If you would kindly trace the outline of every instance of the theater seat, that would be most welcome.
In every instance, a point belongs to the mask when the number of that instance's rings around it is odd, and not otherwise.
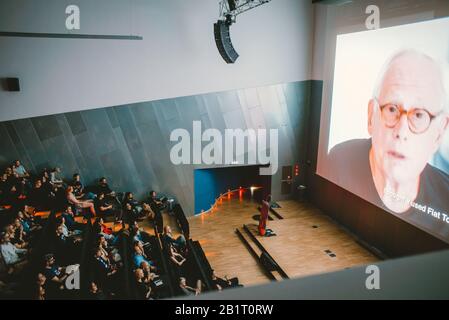
[[[42,219],[48,218],[51,212],[52,211],[38,211],[34,213],[34,216],[37,217],[44,218]]]
[[[74,218],[75,222],[80,223],[84,223],[85,221],[84,217],[80,216],[78,216]]]

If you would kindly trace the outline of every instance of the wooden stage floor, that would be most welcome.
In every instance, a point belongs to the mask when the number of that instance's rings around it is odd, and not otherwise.
[[[259,214],[257,208],[258,204],[248,199],[239,198],[237,194],[228,199],[224,199],[213,212],[189,218],[191,238],[199,240],[211,265],[216,271],[218,275],[238,276],[242,284],[247,286],[265,283],[270,281],[258,263],[235,233],[235,229],[247,225],[263,246],[290,278],[298,277],[340,270],[360,265],[372,263],[379,260],[373,254],[357,243],[355,239],[318,210],[309,204],[292,200],[277,202],[282,207],[276,210],[284,219],[280,220],[272,214],[273,220],[268,222],[268,228],[272,229],[278,236],[270,237],[261,237],[257,235],[257,223],[252,217]]]

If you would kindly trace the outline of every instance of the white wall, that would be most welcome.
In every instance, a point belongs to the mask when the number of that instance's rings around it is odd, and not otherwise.
[[[240,57],[235,65],[227,65],[220,56],[214,42],[213,25],[218,16],[218,0],[38,0],[0,0],[0,31],[65,33],[65,7],[70,4],[77,4],[81,11],[81,29],[78,33],[141,35],[144,41],[19,38],[0,37],[0,77],[20,77],[21,91],[17,93],[0,91],[0,121],[50,114],[203,93],[251,87],[310,79],[313,26],[312,4],[310,0],[274,0],[267,4],[241,15],[231,29],[232,41]]]

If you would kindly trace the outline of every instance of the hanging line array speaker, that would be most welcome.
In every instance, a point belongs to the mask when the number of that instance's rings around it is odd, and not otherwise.
[[[218,20],[214,25],[214,29],[215,41],[218,49],[223,59],[229,64],[234,63],[240,55],[235,51],[230,38],[230,25],[224,21]]]

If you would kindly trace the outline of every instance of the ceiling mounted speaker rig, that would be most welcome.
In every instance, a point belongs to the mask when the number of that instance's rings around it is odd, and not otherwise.
[[[230,36],[230,25],[224,21],[218,20],[214,25],[214,32],[216,45],[222,58],[229,64],[233,63],[238,59],[239,55],[235,50],[232,44]]]
[[[272,0],[220,0],[219,7],[220,5],[220,17],[214,25],[214,31],[215,41],[220,54],[227,64],[233,64],[238,59],[239,55],[234,48],[230,36],[230,26],[237,21],[236,20],[237,15],[262,5],[271,1]]]

